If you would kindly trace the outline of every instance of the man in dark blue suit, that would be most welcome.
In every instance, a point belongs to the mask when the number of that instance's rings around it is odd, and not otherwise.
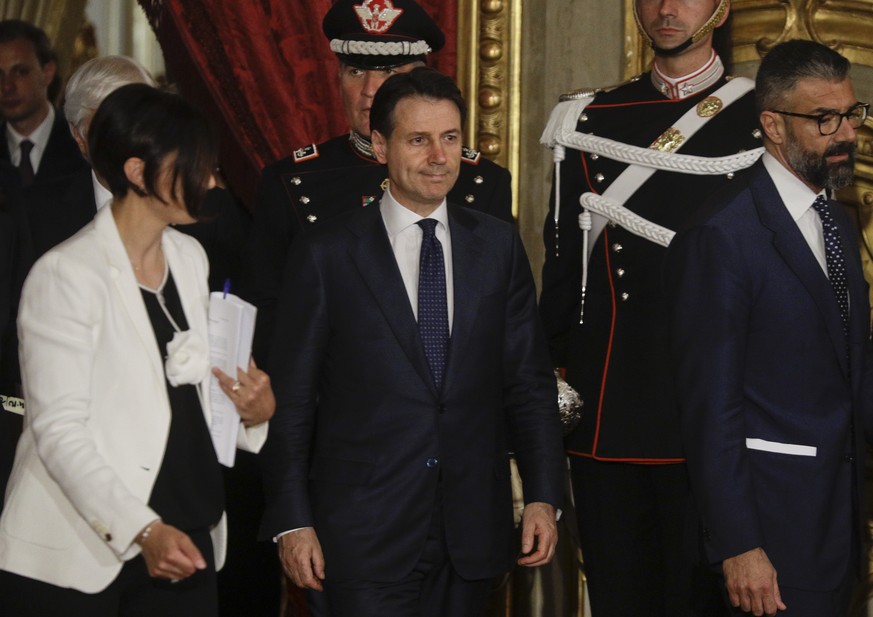
[[[671,305],[669,316],[683,439],[707,559],[722,571],[733,613],[826,617],[846,616],[851,590],[863,572],[861,482],[864,471],[863,430],[870,418],[869,375],[869,303],[855,236],[844,212],[829,197],[852,180],[856,132],[867,116],[867,105],[857,101],[848,73],[849,61],[831,49],[809,41],[792,41],[776,46],[763,58],[756,81],[756,99],[766,152],[749,173],[711,201],[703,220],[677,235],[669,250],[666,277]]]
[[[533,281],[521,241],[510,223],[445,201],[459,173],[464,102],[452,80],[426,67],[390,77],[376,94],[371,111],[374,152],[388,168],[390,184],[377,207],[364,208],[330,222],[299,239],[291,249],[275,333],[271,369],[279,406],[264,457],[268,501],[262,533],[278,539],[285,569],[298,586],[325,590],[332,617],[481,616],[493,577],[509,571],[521,550],[520,564],[534,566],[550,561],[557,538],[555,522],[562,489],[563,465],[555,383],[537,313]],[[524,483],[522,546],[514,546],[508,447],[511,438]]]
[[[58,203],[77,177],[88,170],[88,164],[80,153],[62,114],[56,112],[51,103],[49,92],[59,80],[55,55],[48,38],[42,30],[30,23],[18,20],[0,20],[0,114],[3,120],[3,136],[0,157],[9,161],[18,168],[24,192],[24,203],[30,225],[36,257],[64,237],[64,233],[69,228],[68,213],[64,212],[59,216],[44,217],[45,208]]]

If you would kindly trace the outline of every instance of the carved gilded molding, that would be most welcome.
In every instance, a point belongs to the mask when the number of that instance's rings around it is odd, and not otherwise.
[[[873,4],[868,0],[733,0],[731,10],[733,17],[733,58],[735,62],[758,61],[763,53],[784,40],[800,38],[818,41],[837,50],[854,63],[873,67],[873,38],[869,35],[873,28]],[[625,75],[629,77],[644,70],[651,62],[652,54],[639,37],[633,17],[632,0],[624,0],[625,8],[624,36],[625,40]]]
[[[800,38],[818,41],[838,51],[854,63],[873,66],[873,41],[870,36],[873,25],[873,5],[867,0],[734,0],[732,10],[734,14],[733,30],[734,46],[734,58],[736,62],[754,61],[775,45],[787,39]]]
[[[513,196],[518,194],[520,146],[520,122],[521,28],[522,0],[458,0],[458,81],[469,107],[465,141],[493,160],[508,168],[512,174]],[[518,215],[518,204],[514,196],[513,215]]]

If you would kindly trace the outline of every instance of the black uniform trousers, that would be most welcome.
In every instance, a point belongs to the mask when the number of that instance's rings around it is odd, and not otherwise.
[[[572,485],[592,615],[632,617],[720,617],[726,610],[716,602],[720,596],[715,586],[718,581],[705,567],[693,567],[694,551],[690,544],[689,512],[690,495],[685,466],[681,464],[647,465],[599,461],[586,457],[570,456]]]

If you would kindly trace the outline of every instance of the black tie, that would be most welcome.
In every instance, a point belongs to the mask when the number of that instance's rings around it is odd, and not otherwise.
[[[26,139],[20,142],[21,159],[18,167],[22,182],[22,185],[26,187],[32,185],[35,175],[30,156],[31,151],[34,145],[31,141]]]
[[[435,235],[436,219],[421,219],[417,224],[423,229],[423,237],[421,246],[418,295],[418,326],[426,357],[437,390],[441,389],[446,363],[449,335],[445,267],[442,247]]]
[[[844,334],[848,337],[849,304],[845,260],[838,228],[835,223],[829,204],[823,196],[819,195],[812,206],[818,213],[822,224],[828,277],[836,297],[843,325]]]

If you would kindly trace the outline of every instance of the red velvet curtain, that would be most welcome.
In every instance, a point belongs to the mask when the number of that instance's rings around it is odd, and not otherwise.
[[[263,166],[290,154],[293,149],[309,143],[319,142],[348,130],[341,104],[336,79],[337,63],[321,30],[321,21],[332,2],[328,0],[139,0],[162,46],[169,76],[182,93],[211,115],[220,132],[222,172],[229,187],[251,209],[260,172]],[[456,0],[418,0],[446,33],[447,42],[444,49],[433,57],[431,65],[455,77],[457,62],[456,48],[457,14]]]

